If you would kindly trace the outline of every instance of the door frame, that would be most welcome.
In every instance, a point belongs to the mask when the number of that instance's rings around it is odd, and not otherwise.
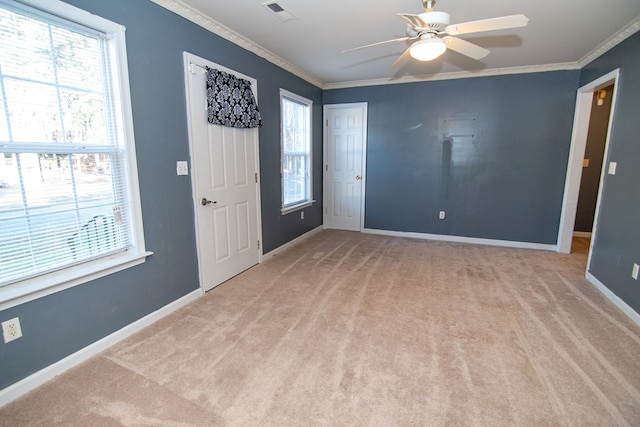
[[[612,97],[612,101],[605,142],[604,153],[597,198],[587,265],[587,272],[590,267],[592,249],[598,230],[597,226],[599,215],[602,192],[604,184],[605,173],[608,164],[610,139],[616,106],[616,101],[619,85],[620,69],[616,69],[579,88],[577,94],[571,143],[568,162],[556,250],[562,253],[570,253],[577,207],[585,151],[592,106],[593,94],[599,90],[612,84],[614,85]]]
[[[330,139],[327,131],[328,127],[328,112],[330,109],[361,108],[363,116],[362,129],[362,155],[361,159],[362,171],[360,203],[360,232],[364,231],[366,192],[366,179],[367,175],[366,160],[367,156],[368,114],[368,102],[360,102],[356,103],[324,104],[323,109],[323,165],[323,228],[327,228],[325,219],[327,206],[327,184],[326,180],[328,169],[328,144]]]
[[[194,140],[191,129],[192,115],[189,99],[190,94],[189,79],[194,69],[208,67],[217,69],[234,75],[238,77],[249,81],[257,103],[258,102],[257,79],[238,72],[234,70],[184,51],[183,56],[184,64],[185,98],[187,114],[187,122],[189,145],[189,171],[191,182],[191,187],[193,207],[194,229],[195,234],[198,265],[198,274],[200,289],[204,295],[205,289],[205,283],[203,278],[201,265],[203,261],[200,249],[200,234],[198,218],[198,197],[196,193],[197,185],[196,176],[193,172],[194,166]],[[258,263],[262,263],[263,259],[263,249],[261,199],[259,144],[259,132],[254,149],[255,155],[255,168],[258,178],[258,182],[256,188],[256,204],[257,226],[256,234],[261,242],[258,249]]]

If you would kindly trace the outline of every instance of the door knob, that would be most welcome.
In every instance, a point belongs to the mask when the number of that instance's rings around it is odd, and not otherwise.
[[[356,180],[360,180],[361,178],[360,174],[359,176],[358,174],[355,178]]]
[[[215,204],[218,202],[216,201],[212,201],[205,199],[207,198],[202,198],[200,203],[201,203],[202,206],[206,206],[211,204]]]

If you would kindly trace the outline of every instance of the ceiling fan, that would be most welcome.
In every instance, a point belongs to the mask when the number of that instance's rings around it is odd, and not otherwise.
[[[400,13],[396,15],[407,22],[407,36],[366,45],[346,50],[342,53],[389,43],[411,40],[415,40],[394,63],[391,67],[399,67],[411,57],[420,61],[429,61],[437,58],[449,49],[477,60],[483,58],[489,54],[489,50],[454,36],[480,32],[522,27],[526,26],[529,20],[526,16],[519,14],[454,24],[450,24],[450,14],[433,10],[437,0],[422,0],[426,12],[419,14]]]

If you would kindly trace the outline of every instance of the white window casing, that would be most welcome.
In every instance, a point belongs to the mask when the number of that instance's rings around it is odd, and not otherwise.
[[[0,55],[0,310],[60,291],[141,263],[151,254],[145,248],[137,171],[124,27],[57,0],[0,0],[1,21]]]
[[[312,162],[312,124],[311,117],[313,101],[280,88],[281,132],[281,167],[282,215],[309,206],[314,202],[312,192],[313,185]]]

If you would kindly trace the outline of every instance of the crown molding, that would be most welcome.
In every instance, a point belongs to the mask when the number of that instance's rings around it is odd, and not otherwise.
[[[154,3],[170,11],[263,58],[277,66],[324,90],[359,87],[445,80],[516,74],[535,73],[552,71],[581,69],[632,35],[640,30],[640,16],[604,42],[595,49],[576,62],[490,69],[477,71],[464,71],[403,77],[399,78],[389,78],[326,83],[227,27],[205,15],[201,12],[185,4],[180,0],[150,0]]]
[[[295,75],[320,88],[324,87],[325,83],[314,76],[304,71],[278,56],[216,21],[208,17],[201,12],[185,4],[179,0],[150,0],[154,3],[198,25],[227,40],[261,57],[283,69],[290,72]]]
[[[323,90],[338,89],[356,87],[384,85],[446,80],[468,78],[472,78],[503,75],[535,73],[564,70],[575,70],[581,67],[575,62],[573,63],[565,63],[515,67],[490,69],[478,71],[464,71],[434,74],[429,74],[414,76],[409,76],[398,78],[373,79],[369,80],[351,81],[325,84]]]
[[[581,69],[596,59],[640,30],[640,16],[639,16],[625,27],[604,42],[591,52],[576,62],[580,65]]]

